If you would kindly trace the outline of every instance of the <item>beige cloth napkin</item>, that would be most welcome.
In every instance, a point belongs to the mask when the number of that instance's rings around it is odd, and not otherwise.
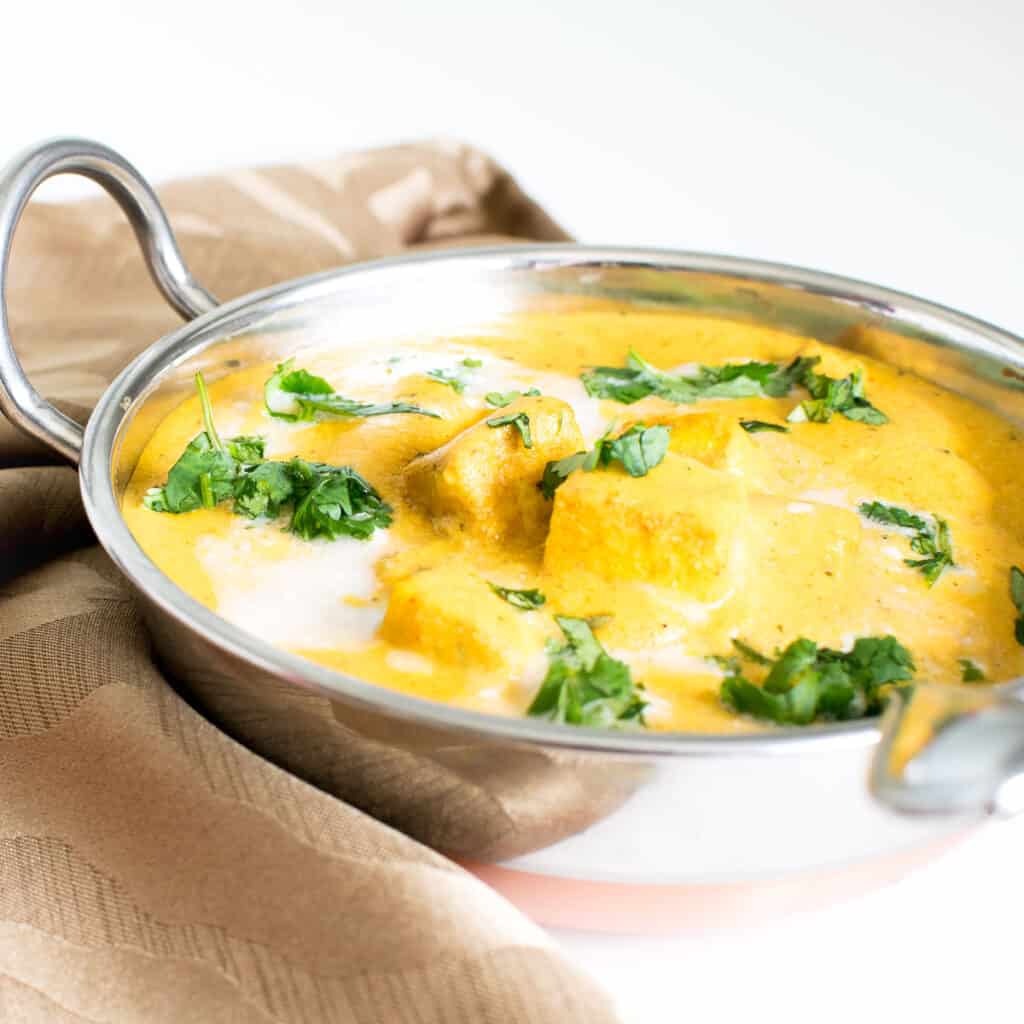
[[[81,510],[74,471],[0,421],[0,1020],[16,1022],[370,1022],[422,1024],[600,1024],[614,1019],[608,1002],[591,981],[559,956],[543,933],[466,872],[411,840],[280,770],[226,737],[180,699],[155,668],[137,611],[117,572],[94,544]],[[161,195],[197,279],[223,300],[287,278],[425,243],[471,243],[489,235],[562,240],[564,233],[486,156],[461,144],[431,143],[350,155],[316,165],[249,170],[166,186]],[[10,295],[13,330],[25,365],[40,392],[82,417],[123,362],[177,323],[149,281],[128,224],[106,197],[84,203],[30,206],[15,244]]]

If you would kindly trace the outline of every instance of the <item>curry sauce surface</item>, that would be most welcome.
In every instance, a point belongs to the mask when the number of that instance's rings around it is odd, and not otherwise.
[[[123,499],[124,518],[146,553],[180,587],[242,628],[324,665],[418,696],[501,713],[522,714],[545,675],[545,640],[560,636],[552,616],[598,617],[600,642],[646,687],[650,728],[727,733],[761,727],[723,707],[718,696],[722,673],[707,656],[728,653],[734,635],[768,653],[801,636],[845,650],[856,637],[892,634],[914,653],[918,679],[958,683],[961,659],[971,659],[993,682],[1024,674],[1024,649],[1014,640],[1007,568],[1024,562],[1024,448],[1019,430],[1003,418],[933,384],[865,357],[775,330],[705,317],[614,310],[522,316],[494,335],[390,344],[374,352],[333,349],[298,353],[295,361],[355,399],[408,401],[439,413],[288,424],[266,414],[262,390],[273,363],[237,371],[209,385],[220,434],[263,434],[269,459],[300,458],[356,468],[395,509],[393,526],[368,540],[304,541],[282,530],[283,522],[255,522],[232,514],[229,504],[180,515],[153,513],[141,503],[202,427],[197,399],[188,399],[167,417],[144,450]],[[525,490],[522,506],[480,510],[469,525],[431,489],[430,475],[410,469],[444,446],[476,444],[472,458],[497,460],[514,475],[522,441],[513,429],[468,431],[498,413],[483,395],[535,386],[543,397],[520,400],[535,418],[568,407],[573,421],[554,424],[568,450],[591,446],[611,425],[666,423],[679,443],[646,477],[634,480],[615,467],[573,475],[555,494],[553,527]],[[743,418],[782,423],[805,393],[779,398],[710,399],[679,406],[651,397],[631,405],[588,398],[578,376],[592,365],[622,366],[631,347],[660,369],[761,360],[785,364],[797,354],[821,355],[820,371],[838,377],[862,367],[869,397],[891,422],[875,427],[836,416],[828,423],[789,423],[789,433],[747,433],[737,426]],[[941,517],[949,522],[956,564],[931,587],[904,561],[911,554],[905,534],[865,521],[856,506],[874,499]],[[493,594],[491,585],[540,589],[548,600],[538,611],[518,611]],[[483,365],[464,371],[464,393],[425,376],[426,370],[459,368],[465,358]],[[683,494],[702,529],[674,534],[673,510]]]

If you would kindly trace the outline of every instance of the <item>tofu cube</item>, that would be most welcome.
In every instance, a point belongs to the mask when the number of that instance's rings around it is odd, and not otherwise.
[[[711,468],[721,470],[756,481],[763,475],[765,467],[762,455],[755,443],[739,423],[739,417],[715,412],[702,412],[688,413],[680,411],[659,413],[644,420],[647,425],[660,424],[670,427],[669,450],[698,461]]]
[[[547,463],[583,450],[584,443],[570,405],[557,399],[546,397],[523,397],[475,423],[438,449],[413,460],[405,470],[405,489],[409,500],[424,510],[432,519],[439,532],[532,546],[542,544],[552,507],[537,489]],[[528,416],[531,448],[514,425],[492,426],[486,421],[519,414]]]
[[[453,665],[494,670],[518,665],[543,644],[543,627],[534,615],[514,608],[493,592],[487,583],[460,564],[448,564],[417,572],[394,585],[380,632],[381,637],[389,643]]]
[[[697,460],[669,452],[662,463],[642,478],[632,478],[615,468],[574,472],[557,491],[544,556],[545,570],[564,577],[582,569],[610,580],[647,582],[672,589],[701,602],[714,602],[728,595],[737,584],[742,560],[742,545],[748,517],[748,500],[745,485],[731,474],[709,468]]]
[[[740,426],[737,417],[708,412],[677,416],[666,424],[671,428],[669,447],[671,451],[695,459],[712,468],[742,473],[746,463],[756,458],[756,450],[749,436]]]
[[[626,423],[627,428],[638,422],[648,427],[659,424],[670,428],[669,451],[734,475],[743,477],[750,482],[764,486],[768,468],[757,444],[739,424],[739,417],[715,413],[690,413],[668,409]]]

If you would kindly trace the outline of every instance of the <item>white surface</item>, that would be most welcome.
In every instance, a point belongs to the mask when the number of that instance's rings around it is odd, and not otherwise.
[[[930,1024],[934,1022],[1020,1023],[1021,1017],[1019,933],[1024,903],[1019,879],[1024,830],[1019,822],[988,832],[955,853],[893,887],[826,911],[801,914],[772,926],[664,940],[581,935],[563,936],[564,943],[586,968],[617,995],[625,1024],[738,1024],[747,1020],[767,1024]]]
[[[0,152],[57,132],[87,134],[110,142],[155,178],[235,164],[307,157],[399,139],[444,135],[476,141],[506,163],[557,218],[584,240],[708,249],[816,266],[921,293],[1024,333],[1024,133],[1022,127],[1024,7],[1014,0],[869,0],[842,5],[811,0],[688,4],[666,0],[521,0],[505,5],[453,2],[247,4],[51,2],[5,8]],[[1017,1020],[1024,822],[997,829],[901,886],[850,905],[753,932],[671,941],[559,936],[566,949],[617,996],[629,1021],[830,1020]]]

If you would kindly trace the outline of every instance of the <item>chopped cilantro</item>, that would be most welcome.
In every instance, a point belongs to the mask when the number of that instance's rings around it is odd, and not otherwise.
[[[250,436],[240,436],[229,439],[224,443],[228,452],[238,463],[252,465],[262,462],[264,458],[265,448],[265,439],[261,436],[254,435]]]
[[[1010,592],[1012,601],[1018,613],[1018,617],[1015,622],[1015,638],[1020,645],[1024,646],[1024,571],[1014,565],[1010,571]]]
[[[884,704],[889,686],[912,679],[915,667],[911,653],[892,636],[858,638],[849,653],[821,647],[804,637],[794,641],[775,659],[764,659],[770,668],[762,684],[757,685],[743,676],[735,659],[723,659],[727,675],[721,686],[720,696],[724,704],[736,711],[779,724],[804,725],[814,721],[854,719],[878,713]]]
[[[547,463],[539,486],[545,498],[552,499],[556,490],[562,485],[571,473],[582,467],[588,458],[588,453],[584,451]]]
[[[624,367],[597,366],[583,373],[581,377],[589,396],[630,404],[652,395],[676,403],[687,404],[706,398],[779,397],[788,393],[792,386],[788,368],[784,370],[774,363],[752,361],[715,367],[701,366],[694,375],[689,376],[661,371],[646,361],[634,350],[630,350]]]
[[[619,461],[631,477],[641,477],[660,464],[668,450],[670,428],[658,425],[646,428],[643,424],[635,424],[618,437],[612,438],[607,435],[599,440],[591,451],[578,453],[546,464],[540,487],[545,497],[550,499],[569,475],[578,469],[590,471],[607,466],[613,461]]]
[[[860,503],[858,510],[861,515],[874,522],[914,531],[910,543],[911,549],[923,557],[905,559],[904,563],[909,567],[917,569],[924,575],[929,587],[935,584],[945,568],[955,566],[948,523],[936,515],[932,515],[933,523],[929,523],[924,517],[901,508],[878,501]]]
[[[439,383],[449,386],[458,394],[462,394],[468,382],[467,375],[464,371],[478,368],[483,365],[482,360],[466,357],[459,364],[462,370],[458,369],[453,370],[440,368],[426,371],[425,376]]]
[[[606,466],[612,461],[619,461],[627,473],[633,477],[642,477],[662,462],[668,450],[670,431],[669,427],[656,425],[648,428],[641,424],[635,424],[617,438],[601,438],[591,455],[599,465]]]
[[[165,485],[148,489],[143,499],[145,506],[153,511],[179,514],[202,508],[212,508],[220,501],[230,496],[238,467],[236,461],[222,448],[215,447],[204,431],[192,440],[169,472]]]
[[[250,471],[236,478],[233,490],[234,501],[233,512],[250,518],[275,517],[282,507],[293,499],[295,491],[294,481],[287,462],[269,461],[256,466]]]
[[[754,419],[739,420],[742,428],[749,433],[768,432],[789,433],[789,428],[785,427],[787,426]]]
[[[772,664],[772,659],[761,653],[737,637],[733,637],[731,642],[734,647],[742,658],[759,665],[768,666]]]
[[[215,427],[210,399],[202,373],[196,373],[195,381],[205,429],[191,441],[169,472],[164,486],[151,488],[143,498],[144,505],[152,511],[176,514],[186,513],[201,508],[211,508],[232,495],[234,481],[244,464],[258,462],[263,458],[264,442],[260,437],[240,437],[222,441]]]
[[[443,369],[435,369],[426,371],[425,376],[435,381],[450,386],[457,394],[461,394],[465,391],[466,382],[457,372]]]
[[[296,458],[286,461],[264,461],[264,441],[258,437],[239,437],[222,442],[215,428],[209,397],[201,374],[195,375],[205,428],[187,447],[169,473],[165,486],[151,489],[143,498],[145,506],[157,512],[185,513],[202,507],[211,508],[232,497],[234,513],[252,518],[277,516],[288,504],[294,505],[289,530],[305,538],[350,536],[365,540],[377,529],[391,524],[391,509],[367,481],[349,467],[312,463]]]
[[[787,418],[789,422],[798,423],[804,422],[829,423],[834,413],[839,413],[849,419],[874,425],[881,425],[889,422],[887,416],[873,405],[865,396],[862,371],[858,369],[842,379],[833,378],[816,372],[814,368],[820,361],[820,357],[814,357],[796,361],[790,366],[794,369],[793,380],[810,392],[811,398],[802,402],[794,408]]]
[[[308,540],[320,537],[328,539],[347,536],[362,540],[368,539],[376,529],[391,526],[392,510],[369,483],[351,467],[336,467],[294,459],[288,464],[294,483],[294,510],[288,530]]]
[[[505,426],[514,426],[520,434],[525,448],[529,449],[533,447],[532,435],[529,416],[525,411],[492,417],[486,420],[487,425],[492,428],[497,428]]]
[[[507,406],[520,397],[539,397],[542,393],[536,388],[531,388],[525,391],[521,391],[514,390],[507,392],[488,392],[485,396],[486,403],[496,408],[501,408]]]
[[[350,467],[325,465],[294,458],[288,461],[267,461],[236,477],[234,489],[234,512],[251,518],[276,516],[289,504],[294,506],[288,529],[307,540],[317,538],[334,539],[343,535],[365,540],[378,528],[385,528],[391,524],[391,509],[367,481]]]
[[[264,389],[265,406],[270,416],[291,422],[312,420],[318,412],[344,418],[356,418],[403,413],[416,414],[439,418],[439,414],[405,402],[371,403],[359,401],[339,395],[324,378],[311,374],[307,369],[294,369],[294,358],[277,365],[274,373],[266,382]]]
[[[493,583],[489,583],[491,590],[498,596],[513,606],[522,610],[536,610],[546,603],[546,596],[538,589],[527,589],[521,590],[506,588]]]
[[[985,675],[981,668],[971,660],[966,658],[961,658],[959,661],[961,672],[961,680],[965,683],[973,683],[986,682],[987,680]]]
[[[548,647],[548,671],[527,713],[556,722],[583,726],[614,727],[625,725],[645,725],[643,714],[646,704],[638,692],[642,687],[633,683],[629,666],[608,655],[594,635],[590,625],[584,619],[556,616],[555,620],[565,636],[566,644],[550,641]]]
[[[935,529],[926,534],[918,534],[911,541],[912,549],[924,557],[904,560],[908,566],[919,570],[925,577],[929,586],[934,585],[944,569],[955,565],[952,549],[948,522],[934,515]]]
[[[860,514],[872,521],[886,525],[891,525],[920,532],[926,532],[929,528],[927,522],[921,517],[898,507],[877,501],[861,503],[858,507]]]

